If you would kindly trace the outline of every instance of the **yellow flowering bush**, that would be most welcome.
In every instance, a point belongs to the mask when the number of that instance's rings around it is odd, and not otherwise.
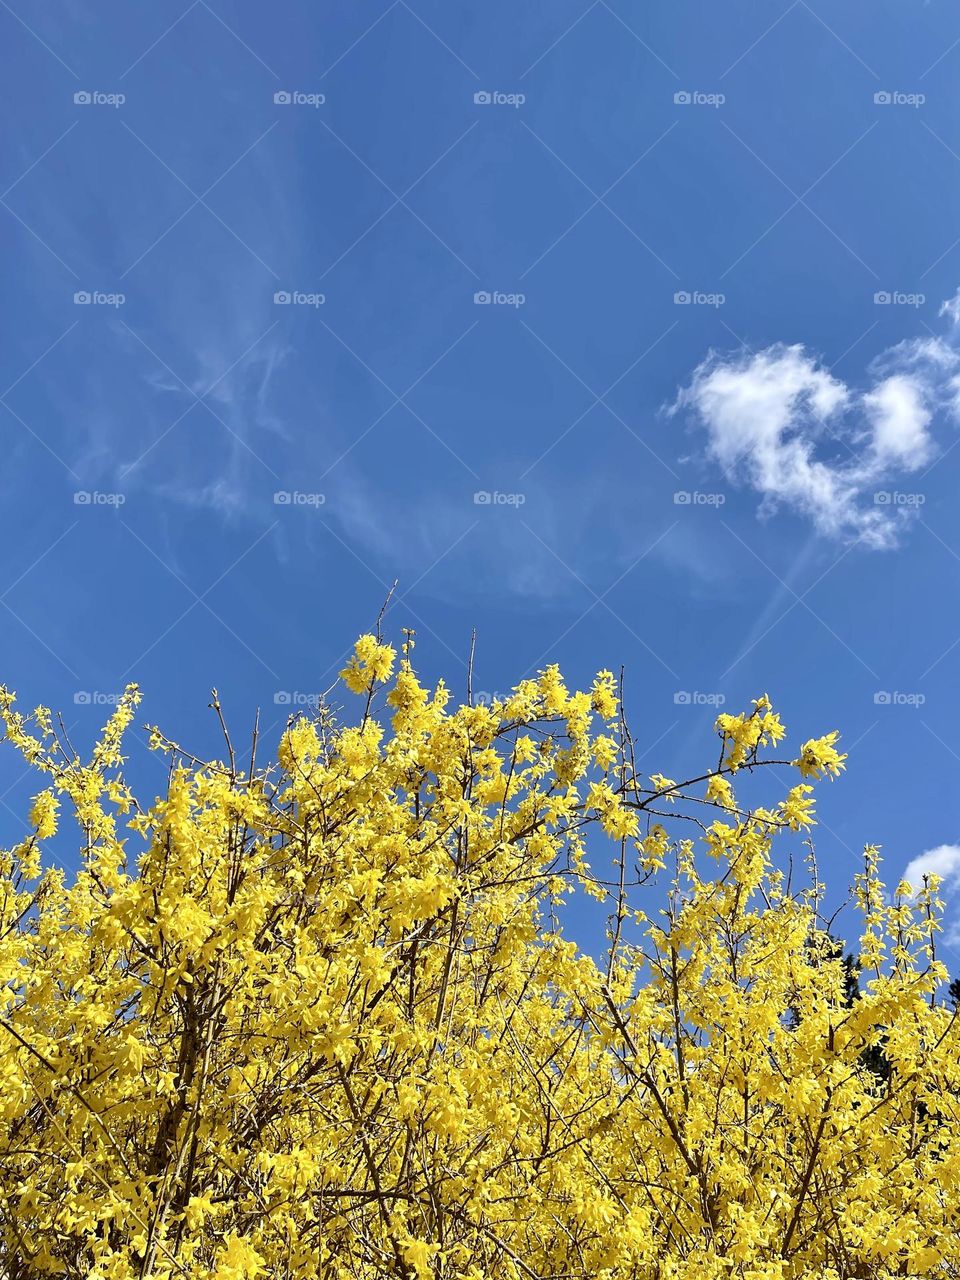
[[[125,783],[122,739],[140,697],[131,685],[85,764],[41,708],[26,718],[0,690],[5,735],[40,776],[27,838],[0,859],[0,1274],[14,1280],[48,1276],[209,1280],[678,1280],[957,1276],[960,1271],[960,1070],[955,1013],[938,996],[946,973],[935,953],[940,914],[936,882],[885,891],[873,848],[854,887],[860,919],[860,993],[824,918],[816,867],[798,884],[791,853],[813,824],[813,783],[843,768],[834,733],[770,760],[785,731],[765,696],[743,714],[720,716],[718,766],[683,782],[639,773],[616,679],[602,671],[588,692],[570,692],[553,666],[490,705],[452,705],[446,687],[426,688],[404,652],[365,635],[341,676],[360,702],[356,716],[293,718],[270,766],[241,762],[224,725],[226,760],[201,763],[155,730],[152,747],[170,757],[167,793],[144,807]],[[607,953],[593,959],[562,936],[563,902],[580,889],[609,905]],[[796,772],[785,796],[764,809],[741,807],[733,783],[772,762]],[[69,878],[43,854],[73,824],[79,836],[79,870]]]

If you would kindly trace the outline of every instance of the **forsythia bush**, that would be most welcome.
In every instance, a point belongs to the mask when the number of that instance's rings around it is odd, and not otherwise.
[[[813,821],[811,782],[843,767],[832,733],[773,763],[795,775],[773,808],[740,808],[730,781],[758,771],[785,732],[765,697],[743,715],[720,715],[717,767],[685,784],[640,774],[613,675],[602,671],[589,692],[569,692],[553,667],[492,705],[450,707],[447,689],[422,686],[410,657],[366,635],[342,676],[361,701],[352,723],[321,715],[290,721],[274,765],[240,764],[225,728],[225,762],[201,763],[154,731],[153,746],[170,757],[167,794],[142,809],[123,780],[122,735],[139,701],[131,686],[84,764],[42,708],[27,718],[0,692],[7,737],[43,778],[30,815],[32,835],[4,855],[0,872],[0,1274],[13,1280],[42,1277],[334,1280],[575,1280],[791,1280],[960,1274],[960,1073],[955,1015],[938,996],[946,972],[934,953],[940,915],[935,883],[885,892],[871,848],[858,881],[860,996],[829,932],[811,851],[801,886],[772,846],[781,835],[786,853]],[[596,962],[562,937],[557,920],[564,894],[575,887],[610,903],[609,952]],[[81,867],[75,877],[45,866],[43,850],[68,812],[80,831]]]

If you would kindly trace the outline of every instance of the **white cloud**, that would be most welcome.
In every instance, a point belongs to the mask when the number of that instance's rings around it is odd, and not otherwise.
[[[891,505],[878,506],[873,497],[879,486],[925,467],[938,452],[931,428],[938,413],[960,422],[960,290],[940,310],[952,324],[949,335],[902,342],[882,353],[870,366],[868,389],[857,389],[838,379],[803,345],[774,344],[762,350],[727,356],[711,352],[695,370],[688,385],[681,390],[670,412],[688,411],[706,432],[706,456],[723,469],[731,482],[745,484],[761,497],[760,515],[785,506],[808,518],[821,535],[859,540],[875,549],[894,546],[907,514]]]
[[[953,325],[960,325],[960,288],[953,296],[953,297],[943,302],[938,313],[939,317],[947,316]]]
[[[904,870],[902,878],[908,882],[915,893],[922,888],[924,875],[936,874],[942,881],[938,891],[941,898],[945,901],[944,940],[949,946],[960,946],[960,919],[951,908],[956,904],[957,893],[960,888],[960,844],[942,844],[922,853],[910,861]]]
[[[863,463],[849,443],[845,445],[846,458],[835,459],[838,440],[842,441],[843,415],[852,398],[851,391],[822,367],[801,345],[775,345],[760,352],[725,358],[712,353],[695,371],[690,385],[680,393],[673,410],[691,409],[708,434],[707,455],[720,464],[731,481],[743,481],[762,496],[764,513],[784,504],[809,517],[820,532],[831,536],[854,535],[875,546],[888,545],[894,533],[890,514],[861,505],[866,482],[878,471],[876,465]],[[879,419],[883,405],[878,401],[876,412]],[[886,431],[892,441],[893,427]]]
[[[248,498],[244,484],[238,478],[222,475],[206,483],[192,486],[180,479],[173,483],[157,483],[154,490],[163,497],[187,507],[213,511],[225,519],[235,519],[245,514],[248,504]]]
[[[933,415],[929,406],[927,388],[922,379],[910,374],[894,374],[880,381],[873,390],[863,395],[863,406],[872,427],[873,457],[878,470],[888,464],[898,464],[906,471],[916,470],[929,460],[933,452],[933,442],[927,430]]]
[[[942,889],[948,893],[960,886],[960,845],[944,844],[922,853],[909,862],[903,873],[903,879],[909,882],[914,891],[921,889],[924,875],[935,874],[941,877],[943,881]]]

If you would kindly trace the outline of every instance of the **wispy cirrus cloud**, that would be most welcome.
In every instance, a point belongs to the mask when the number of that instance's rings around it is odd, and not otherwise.
[[[835,377],[804,344],[774,344],[759,351],[727,355],[709,352],[670,407],[670,414],[688,413],[706,433],[706,456],[733,481],[751,489],[761,497],[760,515],[765,516],[784,506],[808,518],[818,533],[883,549],[896,545],[909,512],[874,502],[877,485],[914,474],[934,460],[939,448],[932,428],[939,416],[960,421],[960,290],[939,311],[948,323],[946,335],[897,343],[870,364],[867,387],[854,387]]]

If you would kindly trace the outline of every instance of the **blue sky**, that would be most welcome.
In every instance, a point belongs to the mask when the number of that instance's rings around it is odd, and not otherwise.
[[[930,849],[952,878],[960,872],[956,793],[960,439],[960,229],[960,15],[941,0],[633,4],[610,0],[450,5],[435,1],[117,3],[0,1],[3,46],[2,264],[2,677],[23,700],[62,708],[78,742],[88,742],[114,693],[135,678],[145,690],[144,716],[202,751],[216,748],[205,705],[216,683],[233,724],[248,725],[258,704],[274,736],[291,706],[328,686],[355,634],[370,627],[391,581],[399,580],[387,628],[416,627],[421,667],[463,691],[471,628],[479,630],[475,689],[497,693],[545,661],[558,661],[573,682],[625,664],[630,711],[645,765],[677,777],[711,759],[717,699],[733,709],[766,690],[799,740],[838,726],[851,757],[844,780],[821,793],[820,864],[839,895],[866,840],[883,844],[891,879]],[[15,839],[28,783],[9,754],[0,761],[1,817]],[[130,768],[147,790],[163,780],[137,738]]]

